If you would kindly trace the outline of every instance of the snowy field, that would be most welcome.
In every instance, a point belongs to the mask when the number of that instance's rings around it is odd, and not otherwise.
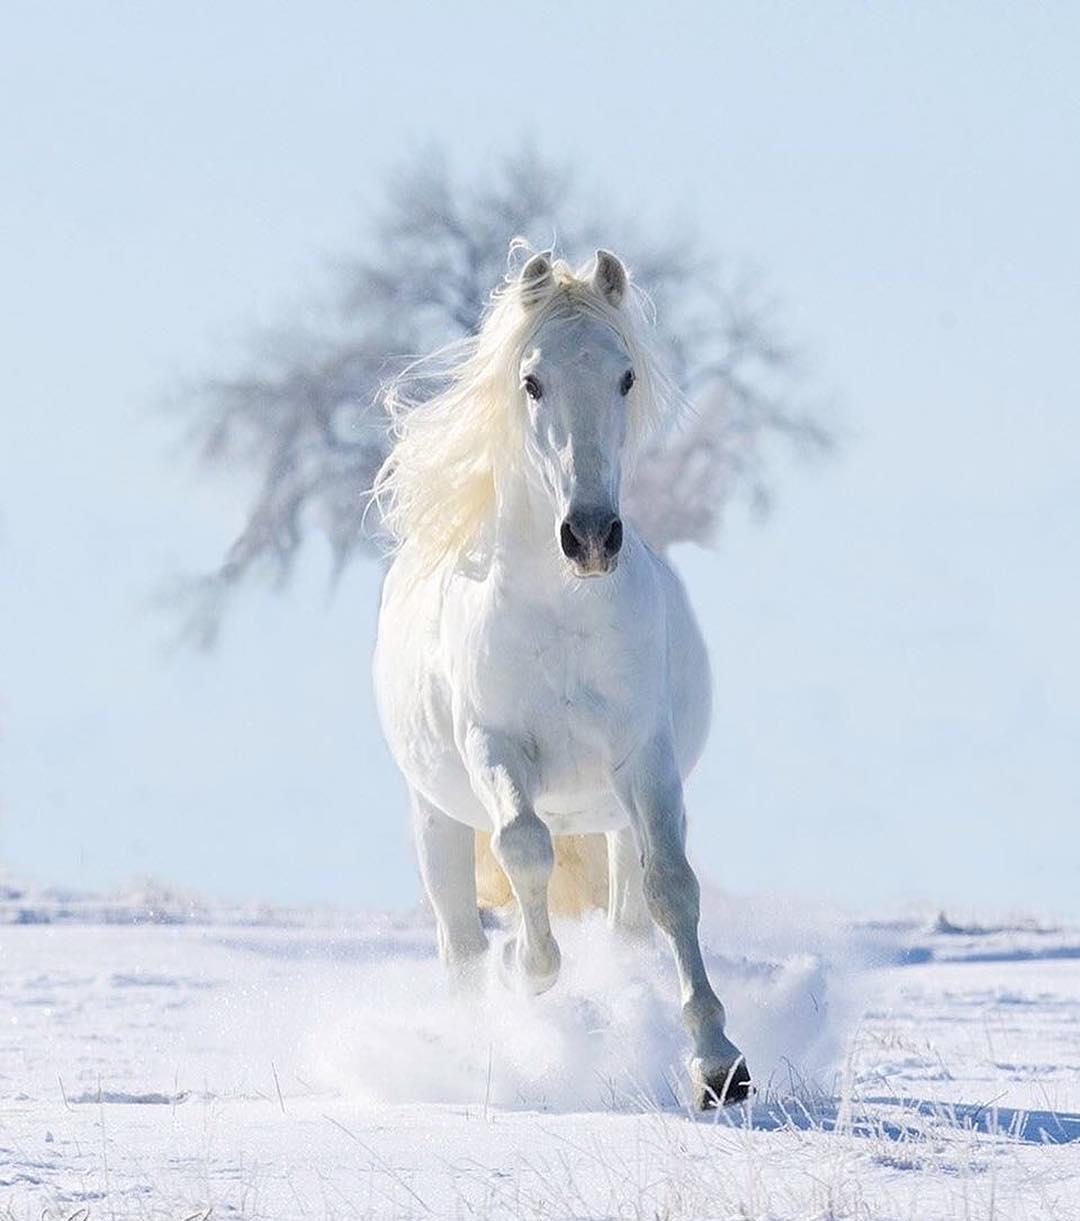
[[[100,901],[8,889],[0,903],[0,1218],[423,1218],[1080,1218],[1080,930],[1015,926],[995,930],[905,922],[849,926],[828,912],[709,898],[704,922],[711,969],[729,1013],[729,1030],[746,1052],[760,1090],[753,1104],[704,1117],[687,1112],[682,1102],[682,1038],[666,951],[616,945],[599,919],[561,928],[565,974],[552,992],[534,1002],[508,993],[494,977],[472,996],[448,993],[425,918],[213,909],[164,893]]]

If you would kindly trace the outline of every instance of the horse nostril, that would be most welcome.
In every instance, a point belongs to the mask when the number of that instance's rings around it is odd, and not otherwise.
[[[623,540],[623,527],[620,519],[616,518],[610,526],[603,543],[605,555],[610,559],[620,552]]]
[[[578,537],[567,519],[562,524],[560,530],[560,542],[564,555],[571,560],[577,558],[582,554],[583,548],[582,542]]]

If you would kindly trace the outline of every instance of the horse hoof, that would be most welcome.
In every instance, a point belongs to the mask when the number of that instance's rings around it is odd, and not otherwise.
[[[740,1057],[735,1063],[723,1069],[710,1071],[698,1084],[696,1101],[699,1109],[705,1111],[744,1102],[755,1093],[748,1069],[744,1060]]]
[[[515,936],[504,943],[502,954],[503,976],[508,986],[532,995],[538,995],[550,989],[558,979],[562,959],[557,946],[553,940],[547,955],[529,954]]]

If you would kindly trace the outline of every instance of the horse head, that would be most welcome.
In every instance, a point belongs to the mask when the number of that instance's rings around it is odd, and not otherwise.
[[[615,254],[598,250],[594,268],[584,284],[583,300],[591,294],[603,309],[544,310],[552,295],[559,290],[549,253],[533,254],[520,273],[519,290],[523,307],[544,312],[521,357],[519,377],[527,473],[540,483],[552,507],[555,533],[562,553],[578,577],[596,577],[614,571],[624,537],[619,509],[624,449],[628,431],[628,401],[634,390],[636,374],[628,344],[605,314],[618,310],[628,287],[627,273]]]

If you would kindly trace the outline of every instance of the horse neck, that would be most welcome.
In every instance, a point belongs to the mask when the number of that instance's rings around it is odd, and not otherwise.
[[[495,513],[492,554],[493,567],[499,572],[503,580],[511,584],[527,582],[535,586],[546,582],[549,589],[557,588],[563,577],[563,560],[557,549],[555,517],[550,500],[536,482],[518,470],[508,468],[495,472]]]

